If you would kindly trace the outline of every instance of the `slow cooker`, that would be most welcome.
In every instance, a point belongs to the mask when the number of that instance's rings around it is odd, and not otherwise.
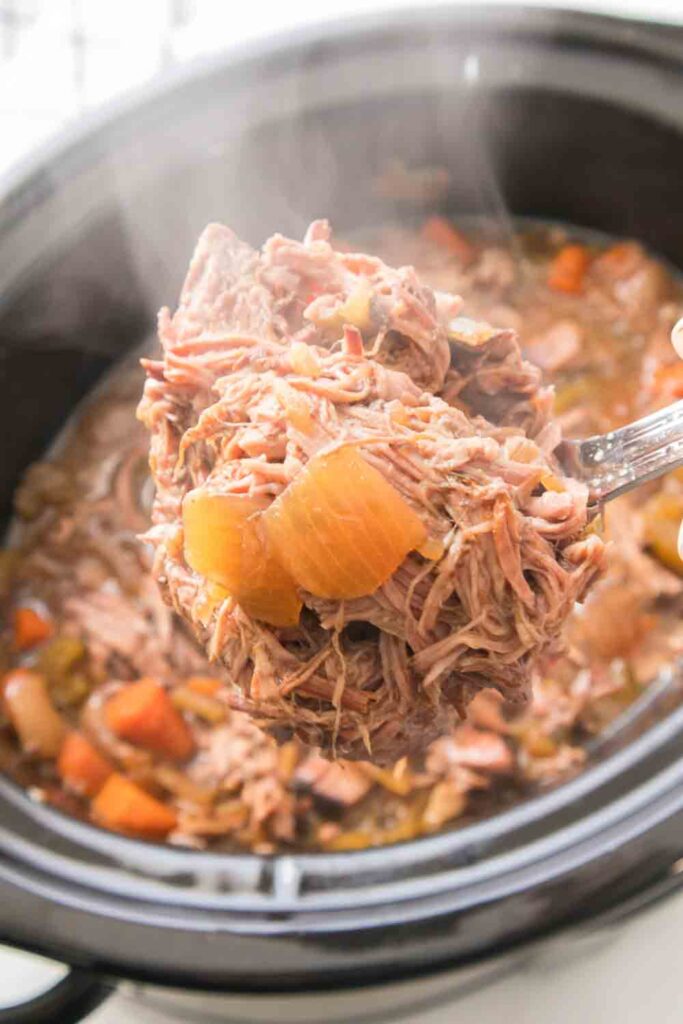
[[[0,183],[0,423],[4,446],[0,499],[6,517],[18,478],[105,370],[147,336],[158,306],[176,296],[192,242],[207,221],[221,220],[255,243],[275,229],[300,235],[310,219],[326,214],[339,230],[424,215],[426,210],[490,216],[533,215],[638,238],[676,264],[683,265],[683,235],[677,215],[683,166],[683,29],[538,8],[442,8],[358,19],[265,42],[201,63],[77,127]],[[64,961],[72,971],[56,988],[24,1007],[0,1011],[0,1021],[77,1021],[123,978],[176,991],[176,1012],[189,1021],[199,992],[205,1013],[233,1020],[229,994],[240,994],[240,1020],[393,1020],[485,978],[527,945],[559,930],[613,922],[678,886],[683,861],[683,707],[670,699],[677,682],[672,672],[602,738],[582,775],[485,821],[393,847],[341,854],[231,855],[184,850],[113,836],[37,803],[8,779],[0,779],[0,940]],[[395,176],[417,187],[386,187]]]

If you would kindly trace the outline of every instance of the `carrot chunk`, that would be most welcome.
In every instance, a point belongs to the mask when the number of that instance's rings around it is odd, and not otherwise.
[[[13,620],[13,632],[14,646],[19,650],[26,650],[36,646],[50,637],[54,631],[53,623],[47,618],[43,616],[32,607],[19,607],[14,611]]]
[[[277,626],[297,625],[302,604],[292,579],[271,551],[267,539],[259,529],[259,515],[265,504],[244,495],[213,493],[198,487],[186,495],[183,504],[185,558],[192,569],[226,589],[250,616]]]
[[[424,224],[422,228],[422,234],[424,238],[447,250],[465,265],[471,263],[475,255],[475,249],[463,234],[456,229],[446,218],[438,216],[431,216]]]
[[[187,679],[187,687],[194,692],[206,696],[213,696],[222,687],[223,683],[218,679],[214,677],[202,676],[192,676]]]
[[[162,838],[175,827],[177,818],[173,810],[118,773],[110,775],[91,805],[92,818],[102,826],[114,831],[133,834],[151,838]]]
[[[57,770],[64,784],[78,794],[92,797],[96,795],[113,772],[113,765],[78,731],[72,731],[67,734],[62,745],[57,762]]]
[[[326,598],[347,599],[370,594],[389,578],[410,551],[424,543],[428,534],[421,520],[393,486],[350,445],[317,455],[264,513],[263,520],[274,551],[296,582],[310,593]]]
[[[45,677],[40,673],[25,669],[14,669],[5,676],[3,682],[3,701],[9,718],[19,737],[23,749],[28,753],[48,758],[57,756],[67,729],[65,721],[53,705],[50,698]]]
[[[551,289],[569,294],[577,294],[582,291],[585,275],[589,262],[589,253],[585,246],[577,244],[569,244],[562,247],[557,253],[551,262],[548,272],[547,283]]]
[[[122,739],[145,748],[160,756],[184,761],[194,752],[194,743],[191,732],[182,716],[173,704],[166,690],[154,680],[144,678],[122,688],[108,700],[105,706],[105,719],[108,726],[115,735]]]
[[[637,270],[644,262],[644,255],[642,247],[638,243],[626,241],[614,244],[599,255],[594,262],[592,270],[597,276],[611,282],[622,279],[629,276]]]
[[[655,371],[651,389],[656,396],[672,401],[683,397],[683,362],[678,362],[674,364],[661,366]]]

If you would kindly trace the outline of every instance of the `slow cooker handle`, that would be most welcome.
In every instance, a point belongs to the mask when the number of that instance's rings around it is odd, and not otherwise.
[[[0,1009],[0,1024],[77,1024],[114,992],[112,986],[97,976],[79,969],[71,968],[66,976],[49,989],[22,1003]]]

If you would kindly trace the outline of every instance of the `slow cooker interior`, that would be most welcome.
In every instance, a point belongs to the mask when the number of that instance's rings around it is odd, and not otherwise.
[[[593,19],[585,47],[571,29],[555,38],[555,22],[539,13],[513,60],[498,58],[494,18],[479,31],[495,52],[486,74],[471,60],[470,28],[449,15],[442,31],[426,17],[424,31],[380,30],[290,53],[286,47],[262,61],[221,65],[126,111],[53,154],[19,183],[0,212],[0,371],[0,425],[5,441],[0,480],[0,514],[7,518],[17,480],[104,371],[147,336],[159,305],[174,302],[194,239],[207,221],[221,219],[254,243],[276,230],[299,235],[312,217],[328,216],[341,231],[421,216],[427,211],[489,215],[504,225],[506,213],[541,216],[637,238],[678,265],[683,265],[683,239],[675,220],[683,155],[683,135],[672,114],[678,70],[612,44],[613,24]],[[455,833],[361,854],[265,858],[205,854],[138,843],[91,828],[31,802],[11,784],[0,779],[3,813],[1,879],[5,935],[20,943],[130,975],[195,984],[275,987],[337,977],[354,981],[480,953],[628,894],[680,855],[678,756],[682,715],[676,713],[615,757],[542,798],[542,809],[527,805]],[[393,164],[415,171],[446,167],[448,184],[424,194],[388,195],[377,183]],[[371,75],[347,78],[344,99],[327,99],[326,66],[334,78],[338,46],[342,60],[370,61]],[[421,87],[414,87],[415,67],[403,52],[413,44],[422,61]],[[620,816],[628,820],[628,845],[621,847]],[[526,23],[518,11],[514,25],[522,38]],[[577,85],[565,90],[559,72]],[[172,936],[160,943],[157,928]]]
[[[196,146],[177,145],[177,163],[153,162],[154,171],[130,193],[119,161],[110,152],[101,157],[108,189],[75,233],[51,239],[17,289],[0,308],[1,371],[7,400],[0,409],[0,423],[12,440],[0,476],[0,509],[7,516],[21,470],[42,452],[77,403],[107,369],[152,333],[156,310],[163,301],[173,304],[195,236],[210,220],[222,220],[256,244],[275,229],[299,236],[313,217],[328,215],[340,232],[357,233],[383,222],[417,220],[434,211],[486,218],[505,235],[515,216],[546,217],[640,239],[675,263],[683,264],[683,241],[669,214],[676,201],[677,169],[683,165],[683,137],[660,122],[609,103],[542,90],[472,93],[455,87],[450,93],[387,97],[316,109],[285,118],[270,118],[243,134],[237,147],[231,133],[200,156]],[[618,748],[642,728],[638,714],[599,748],[600,755]],[[657,700],[647,713],[657,718]]]
[[[125,171],[113,148],[99,157],[105,170],[102,198],[74,231],[62,237],[46,228],[45,244],[36,248],[31,269],[0,305],[0,378],[5,399],[0,410],[0,430],[13,441],[6,449],[0,481],[0,508],[6,516],[20,471],[39,454],[76,403],[103,371],[148,333],[160,302],[173,302],[193,240],[207,221],[222,220],[256,243],[275,229],[299,235],[311,218],[327,214],[340,231],[414,217],[436,207],[452,214],[482,214],[504,224],[507,213],[550,217],[637,238],[676,263],[683,263],[683,238],[671,213],[677,206],[683,151],[683,137],[664,123],[607,102],[540,90],[471,93],[457,86],[448,95],[428,93],[357,101],[263,122],[234,144],[234,132],[226,130],[223,145],[185,147],[183,132],[194,131],[191,122],[176,127],[176,162],[156,160],[153,136],[140,144],[140,161],[151,161],[144,181],[130,192]],[[383,194],[379,182],[396,165],[414,171],[448,169],[447,185],[397,197]],[[51,182],[59,200],[60,181]]]

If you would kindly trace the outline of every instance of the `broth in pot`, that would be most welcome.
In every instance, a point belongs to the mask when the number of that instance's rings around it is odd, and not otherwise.
[[[682,651],[681,600],[683,569],[675,544],[683,509],[683,474],[679,471],[611,504],[599,528],[610,542],[608,572],[568,623],[562,647],[546,656],[535,672],[530,705],[508,705],[495,690],[483,690],[470,705],[467,719],[432,744],[424,756],[381,768],[365,762],[329,762],[293,739],[278,746],[243,713],[232,708],[227,673],[207,660],[179,618],[164,604],[152,575],[152,554],[139,535],[147,529],[150,499],[146,433],[134,417],[143,379],[140,368],[127,364],[112,374],[74,418],[47,459],[30,467],[16,496],[16,516],[1,563],[3,612],[0,764],[37,798],[115,831],[189,846],[274,852],[282,849],[349,850],[387,844],[470,822],[580,771],[598,738],[638,701]],[[482,230],[467,230],[434,216],[416,229],[389,227],[362,236],[361,244],[393,265],[412,264],[430,286],[464,296],[467,315],[518,331],[525,356],[556,386],[556,412],[567,436],[586,436],[608,430],[683,396],[683,369],[669,343],[670,329],[683,312],[683,290],[669,269],[634,242],[599,239],[566,228],[520,222],[514,240],[501,241]],[[669,700],[680,698],[674,681]]]

